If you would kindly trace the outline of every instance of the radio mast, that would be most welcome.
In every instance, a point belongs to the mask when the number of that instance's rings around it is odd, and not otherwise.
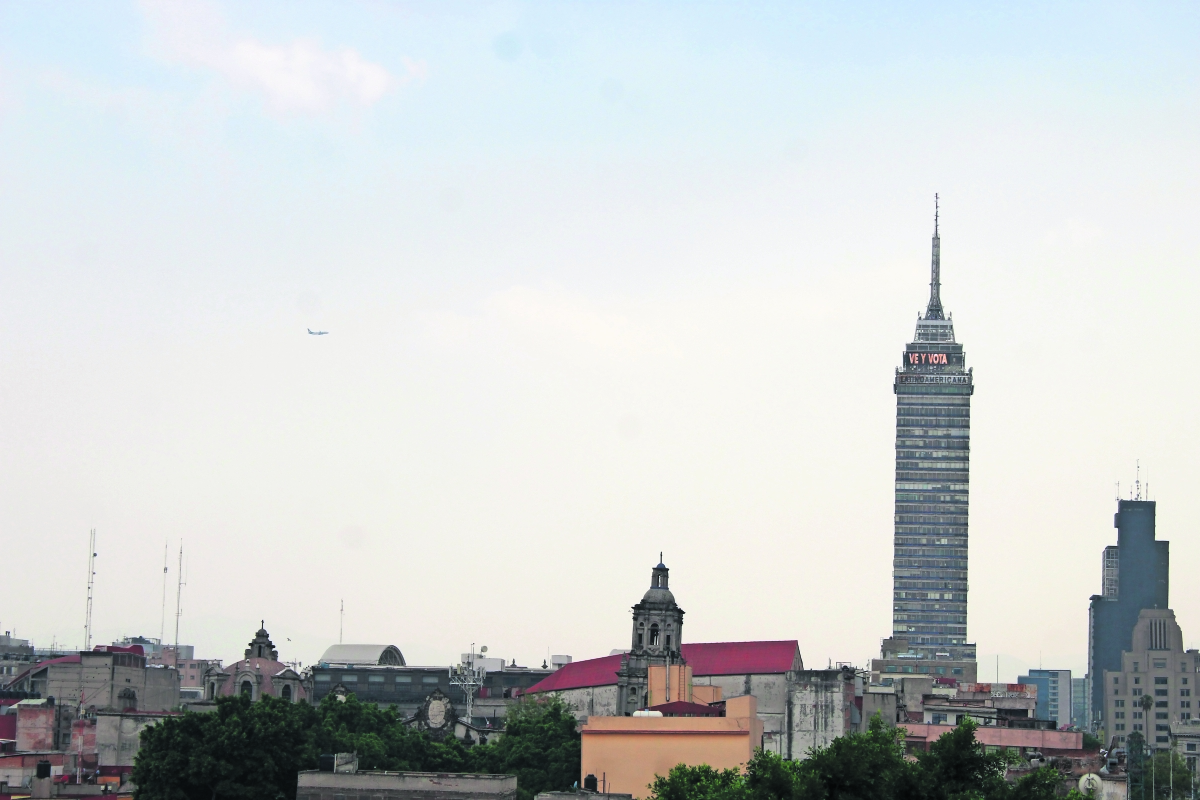
[[[182,586],[184,585],[182,567],[183,548],[181,543],[179,553],[178,581],[177,590],[177,601],[173,665],[177,670],[178,668],[179,631],[181,612],[181,600]]]
[[[169,546],[168,542],[164,541],[164,557],[163,578],[162,607],[160,623],[160,631],[159,646],[161,655],[161,649],[165,635],[165,613],[167,593],[168,555],[168,550]]]
[[[85,628],[85,643],[84,650],[91,650],[93,602],[96,549],[96,530],[92,528],[90,532],[89,547],[87,593]]]

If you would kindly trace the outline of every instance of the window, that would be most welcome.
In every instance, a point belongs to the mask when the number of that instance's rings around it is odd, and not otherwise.
[[[1139,686],[1140,682],[1140,677],[1135,677],[1134,680],[1134,684]]]
[[[1156,697],[1165,697],[1169,695],[1169,690],[1164,688],[1162,689],[1155,689],[1154,693]]]
[[[1143,712],[1139,711],[1135,711],[1133,712],[1132,712],[1134,720],[1135,719],[1142,719],[1143,717]]]
[[[1115,676],[1113,678],[1113,682],[1114,684],[1118,684],[1119,682],[1119,677]]]
[[[395,679],[397,683],[412,683],[412,676],[408,675],[398,675]]]
[[[660,632],[658,626],[655,624],[650,627],[650,646],[655,647],[659,646],[660,640]]]
[[[644,635],[642,632],[638,632],[637,637],[637,644],[641,647],[644,643]]]
[[[243,696],[253,698],[253,687],[250,681],[243,681],[240,688],[240,694]]]
[[[1157,744],[1158,743],[1162,743],[1164,744],[1169,743],[1169,736],[1156,736],[1155,740]]]
[[[1155,677],[1154,680],[1155,685],[1168,685],[1168,678],[1160,676],[1161,677]]]
[[[1166,659],[1154,659],[1153,662],[1153,668],[1158,669],[1165,669],[1167,665]]]
[[[319,674],[314,677],[315,682],[330,682],[332,677],[328,674]]]
[[[380,675],[369,675],[368,678],[368,684],[380,684],[384,682],[384,676]]]
[[[893,673],[898,671],[898,667],[895,665],[888,665],[884,668],[886,672]]]
[[[290,685],[285,685],[282,689],[280,697],[285,701],[290,702],[292,698],[292,690]]]
[[[1137,696],[1141,696],[1142,694],[1142,689],[1138,688],[1136,688],[1132,690],[1131,694],[1136,697]]]
[[[955,675],[963,675],[963,668],[952,668],[952,674]]]
[[[436,676],[427,676],[422,676],[422,683],[427,684],[437,684],[440,679]]]
[[[1180,692],[1180,696],[1185,697],[1191,696],[1190,695],[1190,689],[1181,689]]]
[[[1115,730],[1120,731],[1124,731],[1125,729],[1125,724],[1123,723],[1118,723],[1114,725]]]
[[[1121,711],[1117,711],[1119,712],[1114,712],[1114,717],[1117,719],[1124,719],[1125,717],[1125,712]]]
[[[1186,746],[1186,750],[1189,752],[1195,752],[1197,748],[1196,743],[1188,743]]]
[[[1115,707],[1122,708],[1124,707],[1125,703],[1124,699],[1119,699],[1114,702]]]
[[[1155,717],[1156,720],[1167,720],[1169,715],[1165,712],[1156,712]]]
[[[1133,672],[1138,672],[1139,668],[1139,663],[1137,662],[1133,662]]]
[[[943,713],[935,713],[931,715],[931,724],[946,724],[947,718],[947,714]]]
[[[1185,701],[1180,701],[1180,707],[1183,708],[1190,708],[1192,703],[1188,700],[1183,700]]]
[[[1156,701],[1154,708],[1168,708],[1168,702],[1166,701]]]
[[[666,639],[666,647],[669,648],[671,647],[671,634],[667,634]]]

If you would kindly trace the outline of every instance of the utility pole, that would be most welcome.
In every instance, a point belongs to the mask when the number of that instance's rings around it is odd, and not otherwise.
[[[92,528],[90,532],[89,547],[87,593],[85,628],[85,643],[84,650],[91,650],[93,602],[96,549],[96,530]]]

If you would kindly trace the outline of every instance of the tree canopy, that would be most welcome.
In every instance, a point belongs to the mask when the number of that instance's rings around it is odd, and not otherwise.
[[[267,698],[253,703],[241,696],[218,699],[215,713],[189,713],[166,719],[143,732],[133,774],[139,800],[290,799],[296,797],[297,771],[316,768],[319,753],[357,752],[360,769],[508,774],[517,775],[519,800],[529,800],[539,791],[570,788],[580,773],[580,737],[569,709],[557,698],[527,701],[509,708],[504,735],[485,745],[469,747],[452,737],[439,741],[405,724],[395,707],[384,709],[360,702],[351,695],[341,701],[330,695],[317,707]]]
[[[1050,800],[1057,797],[1063,783],[1056,769],[1047,766],[1009,784],[1004,778],[1007,762],[1005,755],[987,753],[975,738],[975,726],[969,720],[943,736],[913,760],[904,757],[904,730],[887,727],[877,715],[866,732],[846,735],[810,752],[807,760],[789,761],[774,754],[758,750],[743,775],[736,770],[716,771],[709,767],[676,766],[667,776],[659,776],[651,787],[653,800]],[[1075,789],[1067,797],[1084,798]]]

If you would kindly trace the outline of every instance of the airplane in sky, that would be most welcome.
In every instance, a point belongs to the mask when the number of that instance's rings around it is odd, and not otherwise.
[[[308,334],[316,336],[328,335],[328,331],[312,331],[311,329],[307,329]]]

